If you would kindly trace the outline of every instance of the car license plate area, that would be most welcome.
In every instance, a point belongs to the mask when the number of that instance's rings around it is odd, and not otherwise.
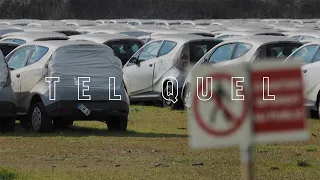
[[[79,110],[80,108],[80,112],[81,111],[87,116],[89,116],[91,112],[89,108],[88,108],[83,104],[78,104],[77,106]]]

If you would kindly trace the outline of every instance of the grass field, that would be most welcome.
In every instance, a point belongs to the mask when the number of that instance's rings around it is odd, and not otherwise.
[[[15,134],[10,134],[0,137],[0,179],[22,179],[29,180],[55,179],[59,180],[64,179],[96,179],[181,179],[185,180],[218,179],[240,179],[240,173],[239,148],[234,148],[203,150],[194,151],[189,149],[187,131],[187,114],[182,111],[173,111],[156,107],[135,105],[131,107],[129,127],[129,133],[112,133],[107,131],[105,123],[95,122],[76,122],[74,127],[64,130],[58,130],[52,134],[25,133],[19,126]],[[273,145],[255,146],[254,151],[255,160],[254,165],[255,179],[320,179],[320,121],[312,120],[311,125],[312,131],[308,142]]]

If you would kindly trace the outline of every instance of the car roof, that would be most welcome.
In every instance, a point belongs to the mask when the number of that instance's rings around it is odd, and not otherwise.
[[[221,41],[212,37],[204,37],[200,35],[188,34],[166,34],[164,35],[158,35],[156,39],[159,40],[164,40],[180,42],[184,43],[185,42],[196,40],[214,40]]]
[[[54,37],[59,37],[63,38],[63,37],[67,38],[67,36],[61,33],[53,32],[44,32],[40,31],[38,32],[28,32],[20,33],[16,35],[11,35],[4,37],[7,38],[18,38],[23,39],[28,41],[32,41],[38,39]]]
[[[69,36],[70,40],[84,40],[93,41],[97,43],[105,43],[106,41],[115,40],[123,39],[132,40],[140,40],[138,39],[130,36],[118,34],[86,34],[84,35],[77,35]]]
[[[103,45],[94,42],[88,41],[73,41],[57,40],[54,40],[50,41],[35,41],[28,43],[27,43],[22,46],[28,45],[32,45],[43,46],[47,47],[52,50],[55,50],[61,47],[73,45]]]
[[[302,44],[302,43],[292,38],[287,37],[283,36],[279,36],[261,35],[258,35],[254,36],[240,37],[224,41],[224,43],[239,42],[249,43],[251,44],[258,45],[275,42],[293,42],[297,43]]]

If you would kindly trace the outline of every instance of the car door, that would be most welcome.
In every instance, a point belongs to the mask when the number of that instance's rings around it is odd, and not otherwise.
[[[22,77],[21,75],[23,71],[28,59],[32,52],[34,47],[34,46],[29,45],[31,46],[24,46],[17,49],[9,54],[6,58],[6,60],[11,71],[12,88],[15,93],[18,103],[22,95],[21,94],[21,89]]]
[[[302,48],[296,52],[295,53],[293,56],[291,60],[298,61],[303,61],[304,63],[303,67],[302,65],[302,69],[304,80],[304,85],[305,93],[311,90],[312,87],[314,86],[319,82],[318,78],[320,74],[318,68],[316,68],[312,62],[314,58],[316,53],[319,46],[317,45],[309,45]]]
[[[21,89],[22,95],[27,95],[29,91],[33,88],[42,77],[43,76],[42,71],[44,67],[43,66],[39,66],[37,62],[48,52],[49,48],[42,46],[36,46],[35,45],[34,50],[27,61],[26,65],[21,73],[21,78],[22,82],[21,85]]]
[[[137,94],[145,92],[152,91],[153,89],[152,84],[154,72],[154,65],[158,60],[158,53],[162,43],[162,41],[156,41],[148,44],[138,51],[129,61],[125,66],[123,70],[124,74],[124,78],[127,89],[129,95],[133,94]]]
[[[154,69],[153,84],[157,83],[170,69],[173,65],[173,61],[176,55],[176,53],[172,52],[173,53],[169,53],[176,47],[177,43],[172,41],[163,41],[163,42],[158,54],[158,59],[155,63],[154,65]]]

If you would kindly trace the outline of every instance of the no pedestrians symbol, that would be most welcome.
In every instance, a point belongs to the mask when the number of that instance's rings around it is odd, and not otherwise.
[[[232,75],[224,73],[216,73],[206,77],[212,77],[212,81],[208,83],[208,81],[204,81],[196,86],[199,93],[203,90],[209,89],[209,98],[212,94],[212,98],[210,100],[215,106],[210,114],[210,120],[206,121],[202,116],[203,112],[201,111],[200,104],[202,100],[195,95],[193,97],[194,113],[195,119],[198,124],[204,131],[213,136],[226,136],[231,134],[235,132],[242,124],[246,118],[248,114],[248,97],[245,90],[242,91],[242,96],[243,94],[245,99],[241,100],[242,106],[242,110],[241,115],[235,115],[233,111],[225,105],[223,100],[232,100],[230,97],[230,93],[232,93],[222,86],[222,82],[228,82],[228,84],[236,86],[236,80],[232,78]],[[213,127],[209,125],[217,121],[217,115],[219,111],[223,113],[224,117],[224,120],[231,123],[230,127],[226,129],[221,129]]]

